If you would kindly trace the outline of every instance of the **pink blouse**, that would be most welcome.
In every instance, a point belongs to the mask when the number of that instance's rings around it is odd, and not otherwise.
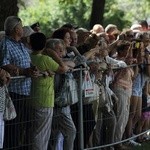
[[[130,68],[125,68],[120,70],[115,73],[114,86],[118,86],[123,88],[126,89],[132,90],[132,80],[134,73],[132,69]]]

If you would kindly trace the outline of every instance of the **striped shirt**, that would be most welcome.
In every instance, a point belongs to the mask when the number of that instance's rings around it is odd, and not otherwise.
[[[1,42],[1,63],[0,65],[3,66],[10,64],[14,65],[20,68],[28,68],[30,67],[30,63],[31,61],[30,56],[28,52],[28,50],[20,41],[18,42],[8,37],[5,37]],[[22,79],[12,79],[10,83],[8,88],[10,93],[11,92],[21,95],[28,95],[30,94],[31,82],[31,78],[26,78]]]

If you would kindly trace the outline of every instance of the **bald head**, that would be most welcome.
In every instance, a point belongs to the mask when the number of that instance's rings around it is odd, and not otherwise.
[[[92,33],[97,34],[103,32],[104,32],[104,30],[103,26],[99,24],[96,24],[93,26]]]

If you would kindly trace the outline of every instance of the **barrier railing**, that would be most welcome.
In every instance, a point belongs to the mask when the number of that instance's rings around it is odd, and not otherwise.
[[[79,115],[78,120],[79,118],[78,122],[79,120],[79,144],[80,150],[92,150],[102,148],[113,146],[117,144],[123,143],[138,137],[147,133],[148,132],[150,132],[150,129],[139,134],[127,139],[117,142],[105,145],[103,145],[95,147],[88,148],[84,148],[84,133],[83,118],[83,101],[82,92],[83,74],[83,70],[85,70],[88,68],[84,68],[80,67],[80,68],[72,70],[73,72],[78,71],[79,71]],[[16,77],[11,77],[12,81],[14,79],[18,79],[18,80],[23,78],[27,78],[24,76],[14,76]],[[124,68],[133,67],[138,65],[140,64],[135,64],[131,65],[126,66],[128,67],[123,67]],[[113,69],[112,67],[113,70],[122,69],[122,67],[114,67]],[[39,75],[42,76],[42,75],[43,74]],[[146,64],[149,65],[150,65],[150,64]]]

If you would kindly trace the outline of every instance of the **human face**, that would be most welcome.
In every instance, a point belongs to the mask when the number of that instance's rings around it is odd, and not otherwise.
[[[23,26],[21,21],[19,22],[18,23],[15,27],[15,29],[17,36],[21,38],[22,36],[23,38]]]
[[[73,31],[72,30],[71,37],[72,40],[70,45],[72,46],[76,46],[77,44],[77,33]]]
[[[71,33],[67,32],[64,37],[64,39],[63,39],[66,47],[69,47],[71,43],[71,39],[70,34]]]
[[[104,42],[102,42],[99,46],[98,44],[99,48],[99,53],[100,57],[104,57],[108,56],[108,45]]]
[[[66,52],[63,44],[60,43],[55,46],[55,50],[59,57],[62,58],[66,55]]]
[[[123,48],[125,49],[123,49],[118,53],[118,57],[126,57],[129,53],[129,49],[130,45],[127,45]]]

